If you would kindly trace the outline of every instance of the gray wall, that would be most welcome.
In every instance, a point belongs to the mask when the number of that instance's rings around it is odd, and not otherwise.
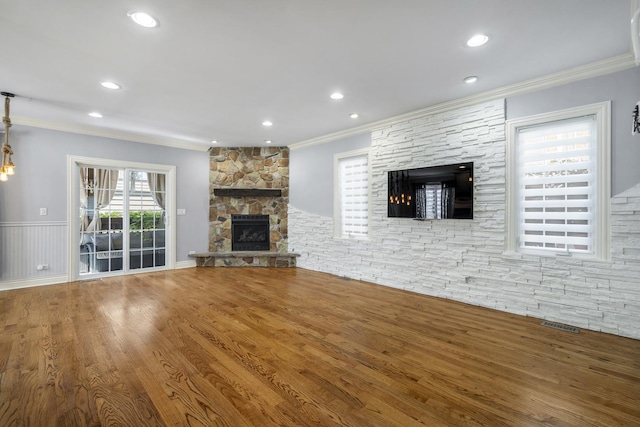
[[[176,216],[177,236],[176,261],[189,260],[187,255],[190,250],[201,252],[206,251],[208,246],[208,182],[209,162],[208,153],[118,140],[15,125],[11,128],[10,143],[14,150],[13,160],[16,165],[16,174],[4,183],[0,183],[0,222],[42,222],[67,220],[67,155],[170,165],[176,165],[177,199],[177,208],[187,209],[186,216]],[[39,208],[48,208],[48,216],[39,216]]]
[[[507,98],[507,119],[512,119],[610,100],[612,101],[612,195],[618,194],[640,182],[640,135],[633,136],[631,132],[632,124],[631,120],[633,108],[640,99],[640,67],[585,80],[528,94]]]
[[[351,137],[328,143],[316,145],[301,149],[292,149],[290,167],[290,204],[301,210],[323,216],[333,217],[333,159],[335,154],[371,147],[371,134],[367,134]]]

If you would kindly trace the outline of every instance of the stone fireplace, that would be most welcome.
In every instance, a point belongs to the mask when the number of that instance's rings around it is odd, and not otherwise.
[[[207,254],[196,254],[197,265],[234,266],[256,265],[263,266],[295,266],[295,254],[288,254],[289,152],[288,147],[212,147],[210,153],[209,251]],[[234,218],[239,218],[239,223],[234,224]],[[255,224],[258,218],[261,224]],[[255,222],[248,224],[242,221]]]

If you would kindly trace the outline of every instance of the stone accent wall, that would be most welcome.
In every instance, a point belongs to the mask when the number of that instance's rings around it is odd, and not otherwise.
[[[504,100],[498,100],[391,125],[373,132],[370,158],[372,210],[369,240],[338,239],[333,237],[333,219],[310,214],[289,206],[290,248],[301,254],[297,266],[505,311],[568,324],[583,328],[640,339],[640,197],[640,184],[611,200],[611,262],[603,262],[568,257],[538,256],[505,253],[505,231],[506,181]],[[386,217],[386,171],[474,160],[474,219],[423,221]]]
[[[270,252],[288,252],[288,212],[289,190],[289,149],[285,147],[243,147],[237,148],[215,147],[210,150],[210,197],[209,220],[209,252],[231,252],[231,214],[270,215]],[[214,189],[282,189],[281,197],[222,197],[214,195]]]

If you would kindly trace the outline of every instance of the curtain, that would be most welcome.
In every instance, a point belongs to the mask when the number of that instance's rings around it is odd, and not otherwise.
[[[101,231],[100,209],[101,209],[109,205],[116,191],[117,182],[119,177],[119,170],[103,169],[96,168],[94,171],[94,199],[96,208],[95,209],[94,216],[90,224],[87,226],[86,231]]]
[[[148,184],[154,201],[162,210],[162,214],[161,218],[163,225],[165,218],[166,189],[166,175],[162,173],[157,173],[147,172]]]
[[[416,198],[415,202],[416,208],[416,218],[427,218],[427,209],[426,205],[427,201],[427,195],[425,190],[424,185],[416,188],[415,196]]]
[[[425,184],[416,189],[416,218],[435,219],[449,218],[453,216],[453,202],[455,198],[455,188],[444,184]]]
[[[88,227],[90,222],[88,214],[88,194],[89,190],[88,173],[88,168],[80,168],[79,192],[80,214],[80,231],[82,232],[86,231]]]
[[[440,212],[441,214],[440,218],[449,218],[453,217],[453,203],[455,199],[455,187],[452,187],[446,184],[442,184],[441,208]]]
[[[441,208],[442,188],[440,184],[425,184],[416,189],[416,218],[433,219],[441,218]]]

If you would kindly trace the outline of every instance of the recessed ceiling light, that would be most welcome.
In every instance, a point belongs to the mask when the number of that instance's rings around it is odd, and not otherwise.
[[[489,38],[487,35],[483,34],[476,34],[466,41],[467,46],[472,47],[478,47],[483,45],[488,42]]]
[[[262,122],[262,125],[268,127],[272,126],[274,124],[271,121],[267,120],[266,120]]]
[[[464,77],[464,82],[468,84],[471,84],[477,82],[478,78],[477,76],[469,76],[465,78]]]
[[[101,113],[97,112],[90,112],[88,115],[94,118],[101,118],[104,116]]]
[[[344,95],[342,93],[338,92],[335,92],[330,95],[330,98],[335,100],[339,100],[344,98]]]
[[[122,87],[118,84],[114,82],[110,81],[103,81],[100,83],[102,87],[109,89],[116,90],[121,88]]]
[[[137,24],[147,28],[154,28],[158,26],[158,21],[153,17],[147,13],[141,11],[137,11],[133,10],[135,11],[130,11],[126,14]]]
[[[351,113],[349,117],[353,119],[355,119],[359,117],[358,113]]]
[[[271,144],[273,142],[270,140],[265,140],[266,145],[267,144]]]
[[[216,144],[219,142],[216,140],[211,140],[211,144]]]

